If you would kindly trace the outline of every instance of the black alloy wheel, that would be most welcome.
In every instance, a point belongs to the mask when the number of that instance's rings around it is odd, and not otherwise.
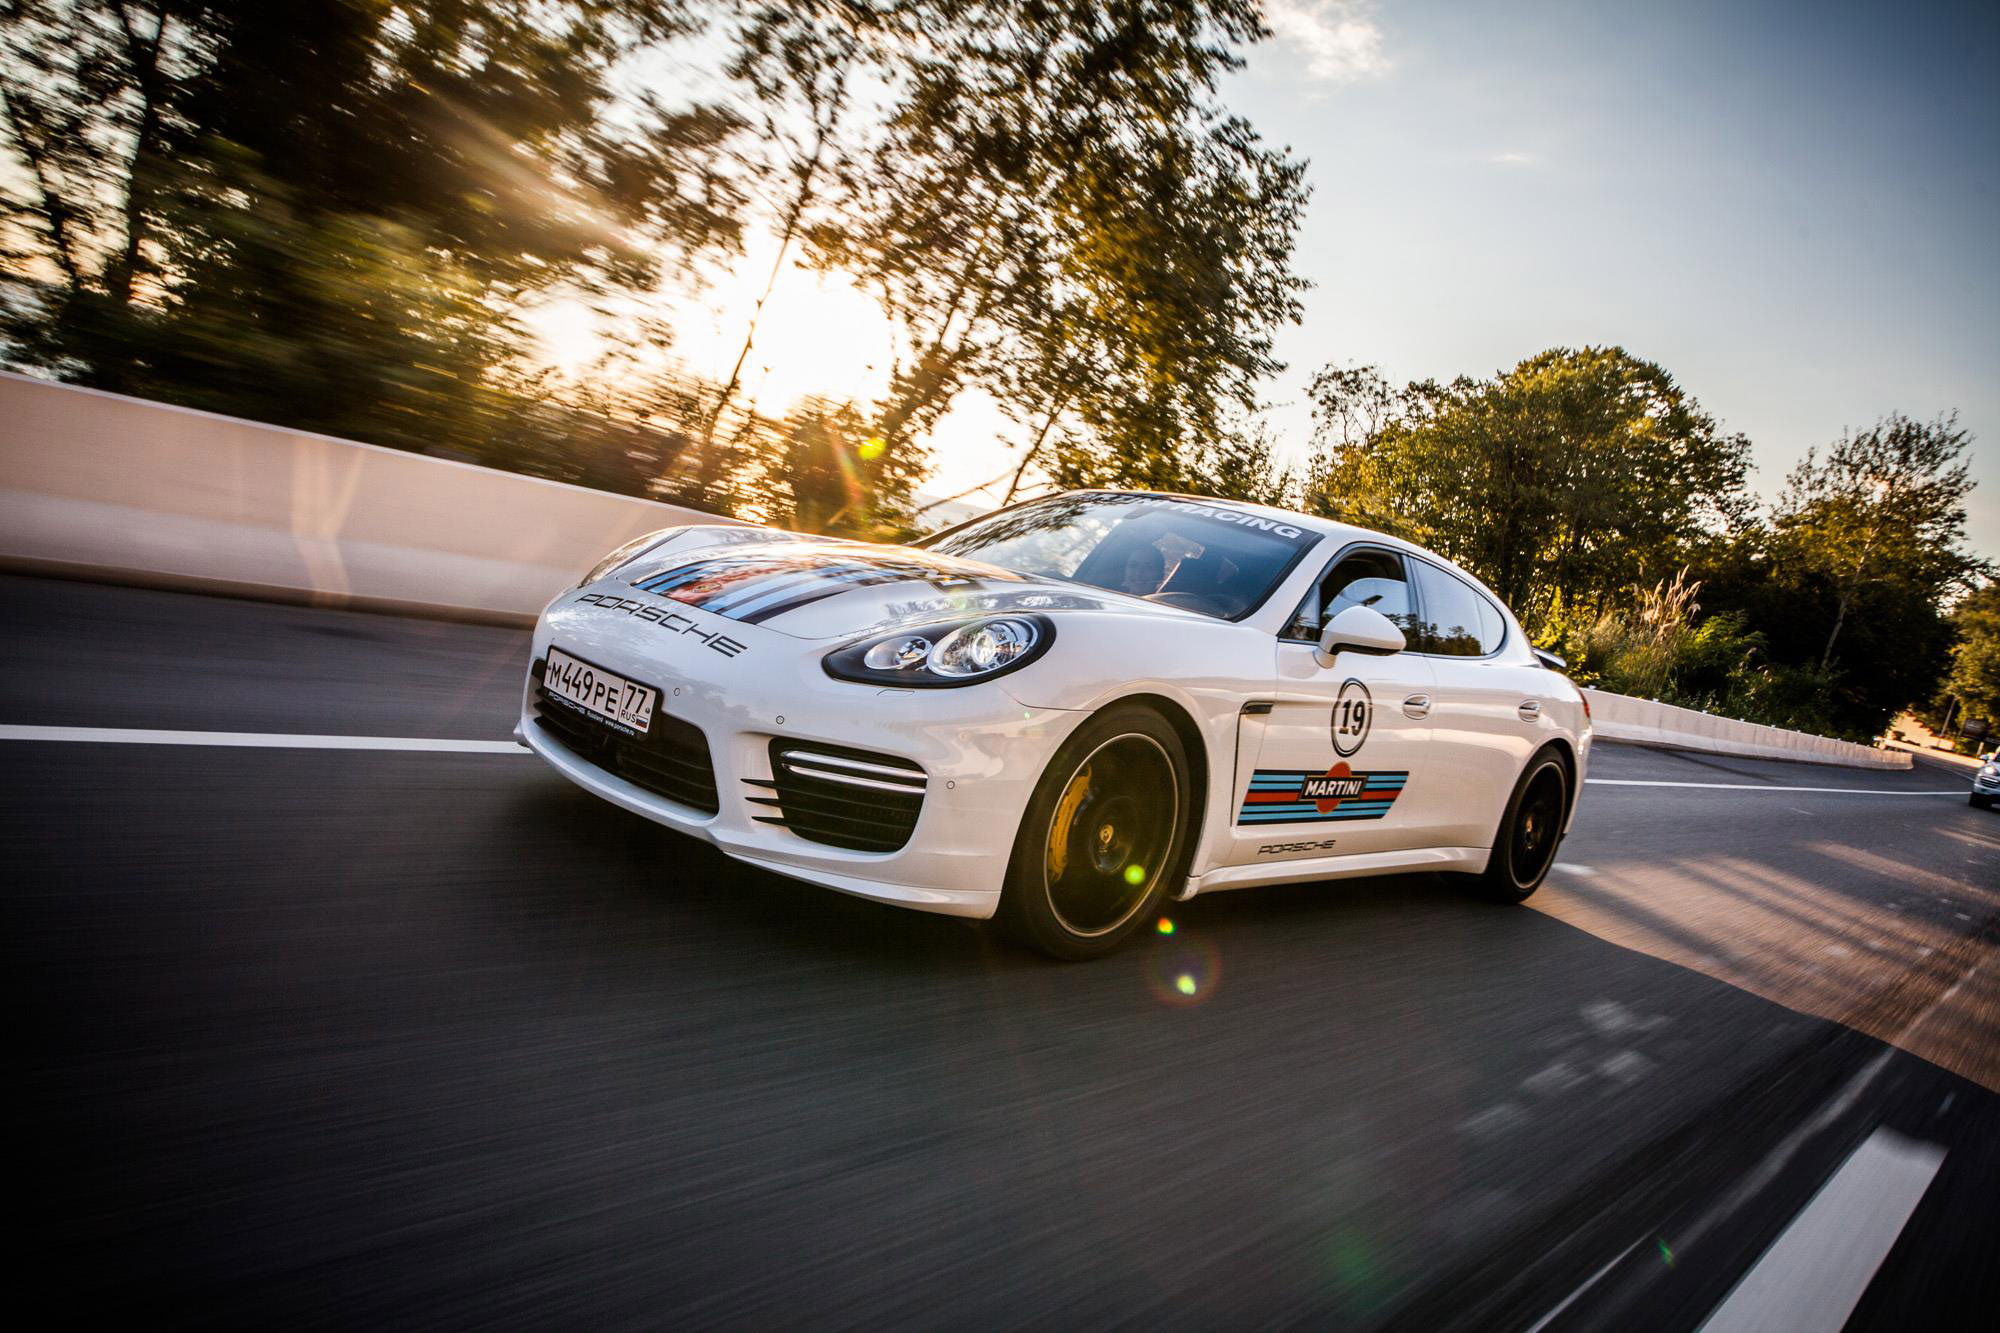
[[[1520,778],[1501,821],[1485,872],[1478,877],[1484,894],[1499,901],[1513,903],[1525,900],[1539,887],[1553,866],[1569,811],[1571,780],[1566,764],[1554,750],[1542,750],[1532,758]]]
[[[1111,952],[1133,933],[1184,875],[1191,842],[1192,789],[1185,749],[1171,726],[1151,709],[1129,706],[1113,708],[1084,724],[1058,751],[1032,797],[1017,837],[999,919],[1019,940],[1063,960],[1092,958]]]

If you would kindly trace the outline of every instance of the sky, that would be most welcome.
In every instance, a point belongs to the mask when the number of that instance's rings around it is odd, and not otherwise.
[[[1725,427],[1752,439],[1756,489],[1768,500],[1805,450],[1895,411],[1926,419],[1954,409],[1974,436],[1973,548],[2000,559],[2000,70],[2000,4],[1625,3],[1621,0],[1266,0],[1274,38],[1254,48],[1221,91],[1229,108],[1308,161],[1313,195],[1298,241],[1296,268],[1311,281],[1302,322],[1278,338],[1288,371],[1265,387],[1270,419],[1296,458],[1311,427],[1302,389],[1323,364],[1377,364],[1391,380],[1492,374],[1548,347],[1615,344],[1666,367]],[[781,411],[805,392],[864,397],[879,388],[892,352],[888,330],[866,295],[839,276],[786,268],[766,309],[746,388],[762,407]],[[947,496],[1009,471],[1013,430],[988,399],[967,394],[932,435],[931,496]],[[725,376],[772,255],[756,244],[683,325],[675,349],[695,370]]]
[[[1310,160],[1314,197],[1299,241],[1298,267],[1313,283],[1303,323],[1280,339],[1290,371],[1272,390],[1274,418],[1294,440],[1308,428],[1301,391],[1313,368],[1328,362],[1379,364],[1392,380],[1492,373],[1549,346],[1614,343],[1665,366],[1726,427],[1752,439],[1756,489],[1769,498],[1804,451],[1894,410],[1925,419],[1953,409],[1975,436],[1970,529],[1975,550],[2000,555],[2000,5],[1468,3],[1445,0],[1273,0],[1267,11],[1279,38],[1258,48],[1224,93],[1232,107]]]

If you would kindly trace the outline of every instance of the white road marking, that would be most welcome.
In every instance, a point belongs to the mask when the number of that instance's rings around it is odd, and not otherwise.
[[[1738,1330],[1786,1329],[1835,1333],[1844,1325],[1937,1174],[1946,1152],[1936,1145],[1913,1140],[1879,1127],[1840,1167],[1702,1325],[1703,1333],[1734,1333]]]
[[[438,738],[328,735],[0,724],[0,741],[147,744],[232,747],[525,754],[530,752],[515,741],[458,740]],[[1589,778],[1588,785],[1912,796],[1963,796],[1962,790],[1925,791]],[[1588,866],[1564,866],[1578,874],[1594,873]]]
[[[381,751],[419,751],[526,755],[531,752],[514,741],[464,740],[437,738],[333,735],[14,725],[0,724],[0,741],[62,742]]]
[[[1950,796],[1963,797],[1966,793],[1963,789],[1913,791],[1905,789],[1860,789],[1837,787],[1715,783],[1677,781],[1588,778],[1585,785],[1596,785],[1757,791],[1916,796]]]
[[[1526,1333],[1540,1333],[1580,1297],[1642,1245],[1650,1237],[1643,1235],[1595,1272],[1526,1331]]]

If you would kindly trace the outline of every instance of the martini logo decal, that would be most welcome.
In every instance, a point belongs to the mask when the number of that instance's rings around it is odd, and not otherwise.
[[[1322,773],[1314,770],[1255,770],[1237,818],[1237,824],[1312,822],[1384,818],[1407,781],[1408,771],[1354,771],[1343,761]]]

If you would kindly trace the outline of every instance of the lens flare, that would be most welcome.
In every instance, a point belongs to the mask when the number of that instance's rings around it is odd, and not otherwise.
[[[1168,918],[1160,918],[1156,924],[1158,935],[1147,970],[1147,983],[1155,998],[1165,1004],[1184,1007],[1204,1003],[1216,992],[1221,976],[1221,960],[1216,950],[1198,937],[1176,934],[1176,923]]]
[[[882,436],[872,436],[865,439],[858,447],[857,451],[863,460],[873,460],[881,456],[887,450],[887,442]]]
[[[1158,920],[1156,928],[1159,934],[1166,935],[1174,934],[1176,927],[1174,921],[1170,918],[1163,917]]]
[[[1135,886],[1143,883],[1146,877],[1146,872],[1144,868],[1136,864],[1131,864],[1124,869],[1123,876],[1127,883]]]

